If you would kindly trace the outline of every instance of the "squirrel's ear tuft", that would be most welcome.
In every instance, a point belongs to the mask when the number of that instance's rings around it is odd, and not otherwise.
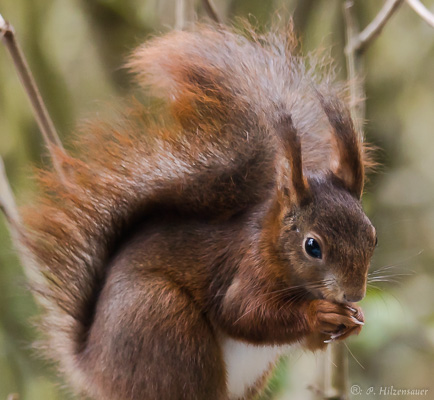
[[[290,175],[287,179],[287,185],[289,188],[289,196],[291,200],[291,203],[301,206],[309,202],[311,195],[308,183],[303,174],[302,156],[300,139],[294,126],[290,115],[285,115],[278,124],[276,128],[277,136],[279,140],[279,144],[283,148],[285,157],[288,161],[290,169]],[[287,177],[288,173],[283,173],[282,175]]]
[[[349,110],[336,96],[325,97],[318,92],[320,102],[332,128],[335,146],[335,158],[332,162],[331,169],[334,174],[343,182],[349,192],[357,198],[361,198],[363,190],[364,180],[363,145],[355,129]]]

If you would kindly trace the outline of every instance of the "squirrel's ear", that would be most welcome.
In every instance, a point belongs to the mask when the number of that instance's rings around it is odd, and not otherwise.
[[[286,115],[281,119],[276,128],[279,143],[283,148],[285,157],[288,161],[290,168],[290,175],[287,179],[287,186],[289,186],[289,195],[292,203],[300,206],[306,204],[311,198],[310,190],[306,179],[303,174],[302,156],[300,139],[294,126],[290,115]],[[286,172],[282,176],[288,176]]]
[[[356,131],[348,108],[336,97],[325,97],[318,93],[320,102],[333,130],[335,145],[336,160],[332,160],[331,170],[338,178],[342,180],[349,192],[359,199],[362,195],[364,183],[364,166],[362,152],[363,147]]]

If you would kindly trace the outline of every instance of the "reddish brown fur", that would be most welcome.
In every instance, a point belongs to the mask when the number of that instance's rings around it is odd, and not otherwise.
[[[218,337],[222,334],[253,344],[281,344],[302,341],[311,349],[321,348],[332,333],[341,335],[339,339],[360,331],[361,310],[344,299],[358,300],[364,295],[366,275],[375,240],[375,232],[358,203],[367,159],[351,124],[342,98],[331,86],[329,77],[305,68],[303,59],[295,53],[293,34],[260,36],[250,32],[250,39],[221,27],[198,26],[194,32],[175,32],[152,40],[135,52],[129,64],[143,85],[164,102],[151,111],[136,103],[116,121],[90,123],[77,141],[78,156],[62,158],[72,175],[65,187],[53,171],[39,173],[44,195],[24,213],[23,245],[32,253],[41,277],[33,286],[46,312],[42,322],[47,338],[46,352],[56,361],[75,390],[93,398],[106,400],[183,399],[228,399],[224,363]],[[323,244],[323,260],[313,260],[303,251],[303,239],[312,234]],[[332,172],[331,160],[341,160]]]

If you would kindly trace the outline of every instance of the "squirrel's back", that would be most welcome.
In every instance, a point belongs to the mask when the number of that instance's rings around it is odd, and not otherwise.
[[[128,64],[157,105],[149,108],[136,102],[115,121],[97,121],[84,128],[76,142],[77,156],[60,155],[68,175],[66,182],[51,171],[40,171],[39,178],[43,195],[24,212],[23,244],[32,255],[42,278],[34,286],[45,312],[41,323],[47,338],[46,349],[76,387],[85,379],[80,364],[80,355],[86,348],[87,336],[95,314],[95,306],[104,282],[106,265],[118,248],[125,234],[152,210],[170,210],[180,215],[199,215],[205,219],[223,219],[247,209],[266,198],[276,181],[276,165],[285,161],[271,132],[288,113],[301,136],[304,168],[308,171],[326,169],[329,164],[333,146],[329,127],[316,92],[337,94],[338,90],[331,85],[331,74],[316,69],[314,58],[308,60],[298,55],[293,32],[258,35],[248,30],[242,35],[225,28],[198,25],[191,31],[178,31],[151,40],[135,51]]]

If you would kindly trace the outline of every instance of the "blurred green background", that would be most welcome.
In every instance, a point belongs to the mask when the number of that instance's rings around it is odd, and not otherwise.
[[[361,394],[353,398],[390,398],[379,394],[380,387],[429,389],[428,395],[417,397],[434,399],[434,75],[434,31],[404,4],[366,54],[367,123],[366,134],[368,140],[383,149],[376,155],[382,166],[370,179],[364,201],[366,210],[378,229],[379,245],[372,264],[372,270],[388,265],[391,282],[378,284],[361,303],[367,321],[361,335],[346,342],[354,357],[350,356],[350,384],[358,384],[364,391],[374,386],[377,396]],[[75,121],[91,117],[131,89],[129,77],[121,67],[124,56],[149,35],[168,30],[174,23],[174,0],[0,0],[0,13],[13,23],[51,114],[64,140],[74,129]],[[24,400],[70,398],[52,369],[32,351],[31,344],[35,337],[32,321],[37,309],[26,287],[24,274],[11,245],[4,219],[0,216],[0,400],[15,392]],[[46,153],[29,105],[5,49],[0,45],[0,155],[4,158],[7,171],[19,204],[24,204],[32,195],[31,166],[47,163]],[[266,25],[279,14],[284,21],[292,14],[305,51],[321,47],[330,47],[341,78],[346,76],[344,54],[344,24],[342,18],[342,0],[214,0],[218,10],[227,22],[236,17],[249,17],[259,25]],[[318,357],[295,349],[275,376],[269,399],[307,399],[313,395],[307,388],[315,379]],[[356,0],[357,14],[361,26],[366,26],[384,2],[377,0]],[[434,0],[426,0],[425,5],[434,11]],[[200,4],[196,4],[197,15],[204,15]],[[418,396],[389,396],[393,398],[412,399]]]

